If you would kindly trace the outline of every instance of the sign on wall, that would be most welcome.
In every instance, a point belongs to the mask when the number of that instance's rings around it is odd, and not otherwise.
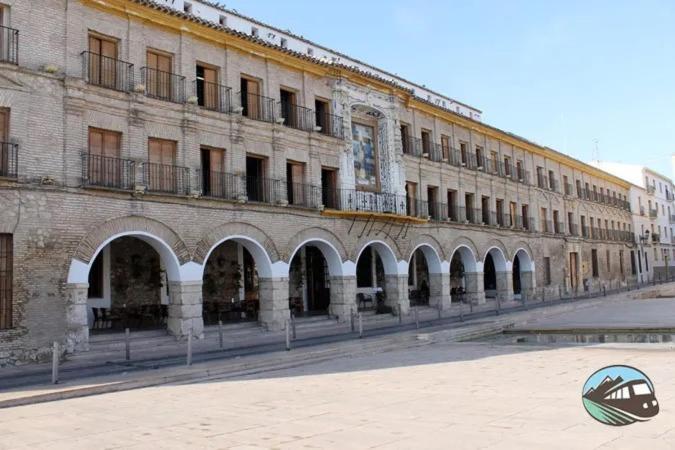
[[[377,159],[375,143],[375,133],[373,127],[356,123],[352,123],[352,140],[354,159],[355,181],[357,187],[375,190],[378,186],[377,179]]]

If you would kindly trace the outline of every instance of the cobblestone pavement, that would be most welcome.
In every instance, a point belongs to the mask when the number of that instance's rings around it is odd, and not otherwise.
[[[642,449],[675,449],[675,351],[672,346],[662,344],[553,347],[475,343],[455,343],[348,358],[236,379],[221,379],[181,385],[172,385],[0,410],[0,448],[53,448],[76,449],[109,448],[340,448],[470,449],[477,448]],[[653,381],[662,410],[653,420],[624,427],[610,427],[596,422],[584,411],[580,396],[583,383],[592,372],[604,366],[618,363],[636,366],[647,373]]]

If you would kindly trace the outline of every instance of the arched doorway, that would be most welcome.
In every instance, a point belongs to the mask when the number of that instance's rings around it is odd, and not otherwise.
[[[387,245],[381,242],[374,242],[366,245],[358,255],[356,265],[356,302],[359,310],[374,310],[381,313],[392,312],[394,307],[400,307],[407,312],[407,278],[405,274],[399,277],[397,270],[397,262],[393,252]],[[406,305],[401,305],[402,300],[406,300]]]
[[[516,253],[512,265],[514,297],[522,299],[524,294],[527,297],[531,297],[534,292],[535,283],[534,272],[534,264],[528,252],[521,248]]]
[[[429,305],[430,293],[430,286],[431,282],[428,265],[424,253],[419,247],[413,253],[409,261],[408,272],[408,285],[409,297],[411,306]]]
[[[473,251],[466,246],[462,245],[453,250],[450,265],[450,289],[451,301],[456,302],[468,302],[481,303],[485,300],[483,286],[482,273],[478,273],[476,257]]]
[[[212,247],[205,258],[202,289],[203,306],[202,310],[203,320],[206,325],[214,325],[220,322],[226,323],[241,322],[258,322],[261,304],[264,300],[261,296],[261,286],[263,277],[271,278],[271,265],[269,257],[260,244],[253,240],[245,237],[227,237]]]
[[[483,267],[483,284],[486,298],[498,299],[502,301],[511,300],[513,295],[512,281],[508,272],[508,267],[506,258],[503,251],[498,247],[492,247],[486,252]]]
[[[292,312],[297,316],[319,315],[328,314],[330,302],[330,285],[328,264],[320,249],[312,245],[306,245],[297,251],[291,260],[289,271],[289,306]]]
[[[116,238],[105,244],[92,260],[88,275],[87,312],[90,333],[94,334],[113,331],[153,329],[164,329],[167,325],[170,296],[166,265],[159,253],[144,239],[130,235]]]

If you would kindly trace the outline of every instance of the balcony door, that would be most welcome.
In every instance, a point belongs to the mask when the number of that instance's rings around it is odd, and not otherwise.
[[[230,198],[230,195],[233,194],[234,181],[226,174],[224,168],[225,154],[225,150],[206,147],[201,147],[201,154],[202,176],[202,191],[203,195],[224,198]]]
[[[10,153],[12,150],[12,146],[8,143],[9,127],[9,116],[10,114],[8,109],[0,109],[0,176],[6,176],[11,172],[10,167]]]
[[[172,56],[148,50],[147,53],[147,68],[149,69],[146,74],[146,91],[149,96],[156,97],[161,99],[170,100],[172,97],[173,88],[172,71]]]
[[[115,187],[121,187],[121,176],[122,170],[120,156],[121,133],[101,129],[89,128],[89,149],[88,162],[89,184],[98,186]]]
[[[305,169],[305,165],[301,163],[289,162],[287,164],[287,200],[289,204],[296,205],[306,205],[306,198],[307,194],[305,191],[304,177]]]
[[[245,116],[255,120],[261,120],[260,84],[256,81],[246,78],[241,78],[241,101],[243,110],[242,114]]]
[[[339,205],[338,201],[337,178],[338,171],[334,168],[328,168],[322,167],[321,173],[322,195],[322,202],[326,209],[338,209]]]
[[[118,73],[117,62],[118,54],[116,41],[97,36],[89,35],[89,52],[88,69],[89,83],[113,89],[117,89],[117,71]]]
[[[167,192],[177,192],[177,176],[175,164],[176,146],[176,142],[167,140],[157,139],[149,139],[148,144],[148,158],[149,162],[148,166],[147,175],[148,189],[152,191]]]
[[[218,83],[218,72],[216,69],[207,67],[200,65],[196,65],[196,86],[197,90],[198,104],[206,109],[213,110],[220,110],[220,95]]]

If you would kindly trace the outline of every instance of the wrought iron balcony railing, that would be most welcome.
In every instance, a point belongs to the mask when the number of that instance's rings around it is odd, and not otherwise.
[[[151,68],[147,67],[140,68],[142,84],[145,86],[145,95],[148,97],[178,103],[185,103],[185,77],[180,75]]]
[[[333,137],[341,139],[344,139],[344,126],[342,117],[327,113],[322,114],[317,112],[315,120],[316,125],[320,127],[320,133]]]
[[[231,88],[215,83],[198,79],[193,81],[193,94],[197,97],[198,105],[204,109],[224,113],[228,113],[232,112]]]
[[[124,92],[128,92],[133,88],[134,82],[133,64],[128,63],[124,61],[108,57],[88,51],[85,51],[81,53],[83,61],[83,77],[88,84],[107,88]]]
[[[314,131],[314,126],[315,114],[314,110],[305,107],[290,103],[286,104],[286,103],[279,102],[280,117],[284,118],[284,125],[288,127],[304,131]]]
[[[149,192],[167,193],[181,195],[187,195],[190,191],[190,169],[186,167],[146,162],[143,163],[143,180],[146,187]]]
[[[275,99],[251,93],[239,92],[242,109],[242,115],[251,119],[270,123],[274,123],[276,119],[275,112],[275,106],[276,104]]]
[[[17,178],[18,174],[18,145],[14,143],[0,142],[0,177],[11,178]]]
[[[0,62],[4,62],[18,65],[19,41],[19,31],[8,27],[0,26]]]
[[[136,177],[136,166],[134,161],[126,159],[96,155],[88,153],[83,153],[82,156],[83,163],[82,168],[82,173],[83,185],[117,189],[130,190],[134,188]]]

